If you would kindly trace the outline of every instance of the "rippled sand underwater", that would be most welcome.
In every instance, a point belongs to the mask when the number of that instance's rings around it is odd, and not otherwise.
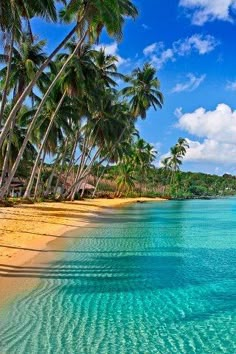
[[[77,353],[100,354],[199,353],[203,354],[236,353],[236,287],[235,283],[236,245],[236,198],[205,201],[188,201],[138,204],[116,210],[101,217],[88,229],[80,230],[81,237],[71,236],[65,250],[56,261],[40,266],[25,266],[21,271],[13,269],[10,274],[14,277],[23,277],[41,278],[36,288],[18,296],[10,305],[0,311],[0,354],[36,354]]]

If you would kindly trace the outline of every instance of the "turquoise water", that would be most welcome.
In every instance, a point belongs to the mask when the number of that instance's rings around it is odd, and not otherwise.
[[[35,267],[25,267],[21,270],[12,268],[11,277],[39,277],[40,281],[36,288],[18,297],[11,305],[0,312],[0,354],[42,354],[53,353],[89,354],[184,353],[228,353],[236,353],[236,286],[235,282],[236,240],[236,198],[206,201],[190,201],[138,204],[112,211],[101,217],[88,228],[80,229],[81,237],[69,236],[67,247],[53,263]]]

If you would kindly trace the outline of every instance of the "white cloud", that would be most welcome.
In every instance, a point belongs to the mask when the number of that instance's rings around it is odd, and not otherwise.
[[[209,35],[204,36],[200,34],[196,34],[183,40],[176,41],[174,44],[175,51],[179,54],[177,55],[183,56],[188,55],[195,51],[196,52],[200,55],[204,55],[214,50],[219,43],[213,36]]]
[[[181,129],[191,134],[202,138],[206,138],[215,140],[222,143],[236,145],[235,135],[236,137],[236,111],[232,111],[232,110],[228,105],[224,104],[219,104],[214,111],[207,111],[203,108],[199,108],[192,113],[187,113],[182,115],[179,119],[177,126]]]
[[[177,127],[190,134],[202,139],[201,141],[188,140],[190,148],[188,150],[184,160],[186,162],[202,162],[214,164],[220,164],[224,166],[233,166],[236,162],[236,142],[235,138],[236,134],[236,111],[233,111],[227,104],[219,104],[214,111],[207,111],[203,108],[200,108],[191,113],[182,114],[179,119]]]
[[[158,44],[156,43],[154,43],[150,45],[145,48],[144,48],[143,52],[145,56],[147,56],[153,54],[155,52],[156,52]]]
[[[97,50],[100,50],[102,48],[104,49],[106,54],[109,55],[114,55],[117,57],[118,63],[117,61],[117,66],[124,65],[122,64],[126,64],[131,60],[128,58],[124,58],[119,55],[119,50],[117,41],[109,44],[100,44],[95,46],[96,51]]]
[[[232,17],[230,12],[236,10],[236,0],[180,0],[179,5],[189,10],[192,16],[192,23],[196,25],[202,25],[210,21],[219,20],[228,21],[232,21]]]
[[[210,139],[206,139],[202,142],[194,141],[187,139],[190,147],[187,151],[186,155],[184,159],[185,162],[192,162],[216,164],[228,165],[232,165],[236,164],[236,145],[230,144],[223,144],[218,141]]]
[[[170,91],[173,93],[177,93],[187,91],[191,92],[192,91],[196,90],[205,79],[206,77],[206,75],[202,75],[199,77],[197,77],[193,74],[191,73],[187,75],[188,81],[181,83],[177,83],[173,89]]]
[[[170,61],[175,61],[179,57],[191,54],[195,52],[200,55],[204,55],[214,50],[219,43],[213,36],[209,35],[196,34],[189,37],[175,41],[170,48],[166,48],[163,42],[158,42],[153,43],[145,48],[144,48],[143,52],[145,56],[149,58],[157,67],[159,70],[165,64]]]
[[[226,86],[226,89],[233,91],[236,91],[236,81],[229,81]]]
[[[173,61],[172,62],[176,60],[175,57],[174,51],[171,49],[167,49],[162,52],[161,52],[159,56],[157,55],[152,55],[151,58],[151,62],[155,65],[156,65],[159,70],[163,65],[169,61]]]

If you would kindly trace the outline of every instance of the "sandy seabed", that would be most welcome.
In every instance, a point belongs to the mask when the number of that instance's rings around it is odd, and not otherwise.
[[[158,198],[153,199],[147,198],[127,198],[125,199],[98,199],[70,202],[62,202],[60,203],[50,202],[39,203],[31,205],[19,205],[12,208],[0,208],[0,305],[8,301],[15,292],[22,291],[36,281],[26,277],[22,279],[17,278],[17,270],[22,271],[25,265],[35,266],[49,261],[55,257],[55,245],[63,250],[65,239],[63,235],[83,227],[87,226],[93,222],[93,218],[109,209],[123,205],[140,201],[163,201]],[[47,249],[50,242],[50,250]]]

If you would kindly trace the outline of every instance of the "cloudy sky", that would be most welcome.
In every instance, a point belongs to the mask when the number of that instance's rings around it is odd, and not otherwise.
[[[162,90],[165,97],[165,105],[163,109],[156,112],[151,110],[146,121],[139,121],[138,126],[143,137],[156,146],[161,157],[166,154],[180,136],[189,139],[190,148],[186,156],[183,169],[188,170],[222,174],[226,172],[236,174],[236,68],[235,64],[236,52],[235,40],[236,36],[236,0],[135,0],[141,16],[134,22],[129,20],[125,27],[123,40],[120,44],[108,39],[105,34],[101,40],[101,44],[107,46],[107,52],[118,55],[120,70],[127,73],[137,65],[141,66],[146,61],[150,62],[157,68]],[[50,36],[48,47],[54,47],[66,30],[63,26],[54,30],[52,25],[45,24],[36,20],[34,24],[35,31],[43,38]]]

